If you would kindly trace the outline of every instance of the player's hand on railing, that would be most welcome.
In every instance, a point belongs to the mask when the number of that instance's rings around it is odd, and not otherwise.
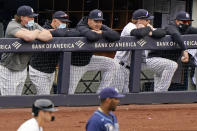
[[[186,50],[184,51],[183,51],[182,55],[181,60],[183,63],[187,63],[189,60],[189,55],[187,50]]]

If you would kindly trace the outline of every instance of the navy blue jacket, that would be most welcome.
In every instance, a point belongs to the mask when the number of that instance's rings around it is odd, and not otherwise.
[[[88,25],[88,19],[87,17],[83,17],[79,22],[76,29],[80,32],[81,36],[86,37],[88,41],[93,42],[95,42],[99,40],[100,39],[104,39],[110,42],[117,41],[121,38],[120,37],[119,33],[115,31],[103,24],[101,28],[102,32],[102,34],[98,34],[98,33],[92,31],[92,30]],[[89,64],[91,58],[93,54],[93,52],[78,52],[79,56],[78,54],[79,59],[78,62],[81,63],[81,66],[85,66],[85,65]]]
[[[175,23],[172,23],[165,28],[166,32],[167,35],[171,35],[173,41],[177,43],[179,45],[180,49],[172,50],[165,50],[155,51],[151,51],[151,53],[149,53],[149,57],[161,57],[169,59],[176,61],[181,57],[181,55],[182,51],[186,49],[186,45],[185,47],[184,42],[181,35],[192,34],[197,34],[197,28],[195,28],[191,26],[190,26],[185,30],[184,31],[179,28]]]

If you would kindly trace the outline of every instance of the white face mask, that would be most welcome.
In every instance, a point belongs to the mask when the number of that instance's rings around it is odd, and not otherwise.
[[[62,23],[62,25],[61,23],[58,27],[58,29],[62,29],[66,28],[67,25]]]
[[[28,27],[32,27],[34,24],[34,20],[31,20],[27,22],[29,23],[24,26]]]

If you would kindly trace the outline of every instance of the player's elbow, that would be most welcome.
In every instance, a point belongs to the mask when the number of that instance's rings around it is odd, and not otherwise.
[[[48,33],[43,36],[39,37],[38,38],[38,39],[44,42],[46,42],[52,39],[53,38],[51,34],[52,33]]]
[[[50,32],[49,34],[47,34],[45,38],[42,40],[45,42],[51,40],[53,38]]]

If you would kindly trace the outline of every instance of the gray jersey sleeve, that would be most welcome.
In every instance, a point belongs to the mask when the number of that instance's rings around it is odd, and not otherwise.
[[[17,31],[18,32],[20,29],[21,31],[22,26],[16,22],[15,21],[11,21],[8,25],[6,30],[5,37],[14,37]]]

